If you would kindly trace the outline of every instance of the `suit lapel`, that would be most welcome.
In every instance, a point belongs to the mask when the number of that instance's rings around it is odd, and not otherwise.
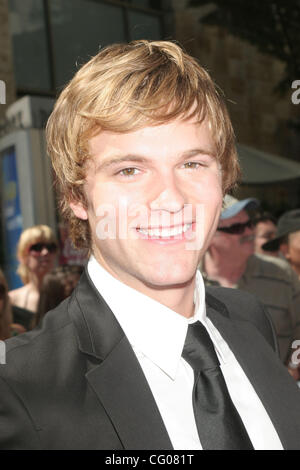
[[[125,449],[137,450],[142,449],[172,449],[171,443],[150,389],[128,341],[125,336],[111,352],[109,356],[101,364],[90,371],[87,375],[87,379],[102,403],[114,426]]]
[[[86,272],[84,273],[78,286],[73,296],[69,311],[75,324],[77,333],[80,350],[90,358],[89,362],[90,366],[86,378],[106,411],[125,449],[135,450],[144,449],[172,449],[172,445],[154,399],[139,363],[124,333],[112,312],[94,287]]]
[[[274,426],[285,449],[292,449],[299,448],[299,424],[295,423],[294,414],[295,406],[300,413],[300,407],[299,392],[293,380],[289,375],[263,336],[251,322],[240,320],[232,320],[226,312],[226,308],[224,304],[222,309],[216,308],[216,304],[212,305],[208,303],[207,308],[207,315],[213,323],[229,346],[254,388],[266,410]],[[289,401],[294,399],[295,404],[294,408]],[[289,400],[283,400],[288,395]]]

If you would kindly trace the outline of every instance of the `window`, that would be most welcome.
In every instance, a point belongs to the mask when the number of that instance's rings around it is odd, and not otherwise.
[[[19,95],[28,94],[56,95],[58,90],[73,76],[75,71],[92,56],[96,54],[100,47],[116,42],[126,42],[131,40],[144,38],[157,40],[163,38],[163,24],[164,16],[159,10],[163,2],[159,0],[120,1],[104,0],[9,0],[10,21],[13,44],[16,84]]]
[[[124,25],[122,8],[114,5],[104,4],[99,4],[92,1],[80,0],[75,0],[53,1],[50,2],[50,15],[52,28],[51,35],[52,33],[55,76],[57,83],[60,86],[66,83],[73,75],[77,68],[87,61],[89,57],[96,54],[99,50],[99,48],[114,42],[122,42],[126,41],[126,37]]]
[[[43,3],[41,0],[9,0],[10,16],[10,24],[12,37],[14,56],[14,64],[16,84],[18,89],[35,89],[44,92],[50,91],[51,86],[46,32]]]

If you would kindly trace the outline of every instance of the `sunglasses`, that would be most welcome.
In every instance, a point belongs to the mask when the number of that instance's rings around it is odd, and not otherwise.
[[[232,234],[242,234],[245,232],[246,228],[249,228],[250,229],[254,227],[253,221],[249,220],[248,221],[244,223],[240,223],[234,224],[230,226],[226,227],[219,227],[217,230],[217,231],[221,231],[225,233]]]
[[[57,245],[54,243],[37,243],[30,246],[29,251],[32,251],[36,253],[41,253],[44,248],[46,248],[47,249],[49,253],[55,253],[57,250]]]
[[[0,300],[3,300],[6,296],[7,291],[5,286],[2,284],[0,284]]]

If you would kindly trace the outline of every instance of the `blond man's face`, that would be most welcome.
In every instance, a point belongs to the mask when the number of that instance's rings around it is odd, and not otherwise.
[[[88,167],[85,188],[89,207],[85,208],[78,202],[70,205],[76,216],[82,219],[88,219],[92,234],[93,252],[99,263],[118,279],[135,288],[143,291],[143,286],[151,286],[155,288],[168,287],[186,283],[194,277],[198,264],[216,229],[222,204],[222,189],[221,172],[215,156],[214,142],[206,120],[200,125],[193,121],[175,120],[169,123],[122,134],[104,132],[91,139],[90,144],[91,160]]]

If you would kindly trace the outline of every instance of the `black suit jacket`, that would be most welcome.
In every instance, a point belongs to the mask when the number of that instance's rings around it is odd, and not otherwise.
[[[152,449],[173,449],[169,437],[145,377],[132,349],[118,322],[105,302],[95,288],[85,272],[72,296],[46,315],[42,327],[7,341],[7,365],[0,365],[0,449]],[[300,393],[296,385],[274,353],[276,343],[272,326],[259,303],[250,295],[229,289],[219,288],[207,288],[207,314],[231,348],[259,395],[286,449],[300,449]]]

